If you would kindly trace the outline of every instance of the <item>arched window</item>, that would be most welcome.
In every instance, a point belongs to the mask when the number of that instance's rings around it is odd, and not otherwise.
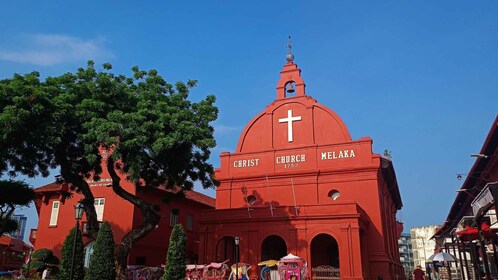
[[[292,97],[296,96],[296,87],[294,82],[292,81],[290,82],[288,82],[285,86],[285,97],[288,98],[288,97]]]
[[[231,265],[235,262],[235,238],[231,236],[225,236],[218,241],[216,249],[216,262],[222,262],[226,260],[230,260]]]
[[[335,201],[336,200],[341,196],[339,195],[341,195],[339,191],[334,189],[334,190],[329,191],[328,196],[330,198]]]
[[[90,263],[90,259],[93,253],[94,247],[95,242],[91,242],[87,244],[84,249],[84,257],[85,255],[84,263],[84,267],[87,268],[88,268]]]
[[[247,198],[247,202],[251,205],[253,205],[257,200],[257,198],[253,195],[249,195]]]
[[[287,255],[287,247],[285,242],[283,238],[277,235],[271,235],[267,237],[266,237],[262,243],[261,248],[261,260],[265,261],[266,260],[278,260],[283,257]]]
[[[311,263],[313,267],[317,267],[323,265],[328,265],[339,269],[339,250],[337,241],[331,236],[327,234],[320,234],[311,241],[310,249],[311,247]]]

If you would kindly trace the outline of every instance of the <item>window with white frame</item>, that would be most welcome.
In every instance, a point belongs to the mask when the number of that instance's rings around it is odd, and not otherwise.
[[[179,223],[179,214],[180,210],[176,208],[172,208],[170,211],[170,226],[173,226]]]
[[[49,226],[56,226],[57,224],[58,216],[60,205],[60,201],[53,201],[52,205],[52,209],[50,219]]]
[[[101,222],[102,221],[103,221],[104,208],[105,202],[105,198],[95,198],[94,203],[95,209],[97,216],[97,220]]]

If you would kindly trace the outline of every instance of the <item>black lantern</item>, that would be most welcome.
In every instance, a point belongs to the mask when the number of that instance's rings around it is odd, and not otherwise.
[[[239,256],[239,251],[240,237],[236,236],[235,237],[235,255],[236,267],[235,274],[236,280],[240,279],[238,277]]]
[[[80,219],[81,221],[84,211],[84,205],[80,202],[74,206],[75,212],[75,218],[78,223]]]

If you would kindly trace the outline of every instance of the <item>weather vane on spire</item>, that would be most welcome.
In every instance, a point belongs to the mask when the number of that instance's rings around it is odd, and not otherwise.
[[[288,54],[286,56],[286,60],[290,63],[292,63],[294,59],[294,55],[292,53],[292,48],[291,37],[289,34],[288,39]]]

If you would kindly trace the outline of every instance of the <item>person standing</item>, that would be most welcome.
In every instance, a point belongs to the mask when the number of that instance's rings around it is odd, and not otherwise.
[[[425,272],[422,270],[421,265],[417,265],[413,272],[413,280],[425,280]]]
[[[42,275],[42,279],[49,279],[50,277],[50,273],[51,269],[47,267],[43,272]]]

